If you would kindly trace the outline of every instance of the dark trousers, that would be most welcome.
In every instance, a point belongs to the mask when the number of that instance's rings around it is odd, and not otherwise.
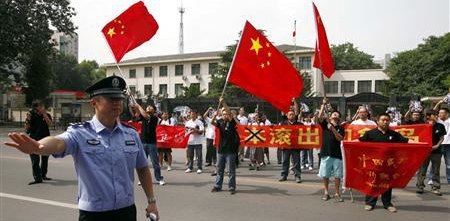
[[[136,207],[137,206],[133,205],[131,206],[116,210],[100,212],[91,212],[87,211],[79,210],[79,221],[135,221],[137,220],[136,213]]]
[[[197,159],[197,167],[198,169],[202,169],[202,165],[203,161],[202,156],[202,145],[200,144],[198,145],[188,145],[187,149],[188,163],[188,168],[192,170],[193,169],[194,159],[194,152]]]
[[[46,175],[48,170],[48,162],[49,156],[42,155],[30,154],[30,160],[31,158],[33,176],[35,181],[42,181],[42,178],[47,176]]]
[[[221,189],[222,189],[223,180],[224,176],[224,172],[226,164],[228,165],[229,173],[229,181],[228,185],[229,189],[231,189],[235,190],[236,188],[236,164],[237,154],[233,153],[226,153],[220,154],[219,152],[218,156],[217,169],[217,174],[215,183],[215,187]]]
[[[277,161],[279,165],[282,161],[282,148],[277,148]]]
[[[390,206],[393,206],[391,202],[392,194],[392,190],[391,188],[389,189],[381,195],[381,198],[384,208],[386,208]],[[365,201],[366,205],[370,205],[374,207],[376,204],[378,197],[374,197],[366,195],[365,197]]]
[[[209,163],[216,164],[217,160],[217,156],[216,149],[213,144],[214,139],[211,139],[207,138],[206,141],[207,149],[206,156],[206,160],[205,158],[206,163],[211,164]]]
[[[295,176],[296,177],[300,178],[301,177],[300,158],[300,149],[283,149],[282,152],[283,155],[282,160],[282,169],[281,176],[283,177],[287,177],[289,173],[290,158],[292,157],[293,163],[294,172]]]
[[[442,155],[441,153],[431,153],[429,157],[425,160],[419,171],[417,175],[417,182],[416,186],[419,188],[425,188],[424,180],[425,180],[428,167],[431,161],[431,168],[433,185],[432,189],[440,189],[440,167]]]

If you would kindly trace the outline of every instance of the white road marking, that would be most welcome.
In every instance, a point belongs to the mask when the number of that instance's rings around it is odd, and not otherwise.
[[[42,199],[24,196],[9,194],[0,192],[0,197],[1,197],[20,200],[32,202],[45,204],[55,206],[63,207],[73,209],[78,209],[77,205],[75,204],[64,203],[60,202]]]

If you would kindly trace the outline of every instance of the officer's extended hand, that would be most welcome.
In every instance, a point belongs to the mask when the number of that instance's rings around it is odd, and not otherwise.
[[[15,142],[5,142],[4,144],[8,146],[13,147],[25,153],[30,154],[38,152],[40,148],[39,149],[40,144],[35,140],[31,138],[27,135],[22,133],[9,133],[8,135],[10,139]]]

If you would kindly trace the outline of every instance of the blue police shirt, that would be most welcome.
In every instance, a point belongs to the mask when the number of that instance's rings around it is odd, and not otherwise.
[[[148,163],[139,136],[135,130],[123,125],[118,121],[116,127],[111,131],[103,126],[94,115],[91,121],[75,125],[70,126],[67,131],[57,136],[65,142],[66,147],[64,152],[52,155],[57,158],[61,158],[72,154],[77,175],[78,185],[78,209],[88,211],[106,211],[120,209],[134,204],[134,168],[140,168],[147,167]]]

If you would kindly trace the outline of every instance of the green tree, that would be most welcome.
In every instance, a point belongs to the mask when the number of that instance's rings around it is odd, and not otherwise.
[[[0,80],[8,79],[8,76],[15,71],[16,67],[11,67],[12,64],[18,63],[25,66],[25,79],[28,86],[28,91],[27,96],[33,96],[33,98],[27,97],[27,102],[31,99],[41,99],[46,97],[48,93],[48,88],[50,81],[48,81],[49,73],[42,73],[43,70],[49,71],[49,63],[48,56],[51,54],[53,43],[49,40],[53,32],[50,28],[50,25],[60,31],[70,34],[74,32],[75,28],[71,20],[75,13],[74,9],[68,5],[71,3],[67,0],[32,0],[28,1],[14,0],[5,0],[0,2],[0,19],[3,23],[0,26],[0,48]],[[38,67],[40,63],[47,68]],[[34,85],[36,82],[39,82],[43,84]],[[47,91],[47,94],[37,90]],[[34,79],[36,78],[48,78],[46,79]]]
[[[373,56],[361,51],[351,43],[348,42],[343,44],[337,45],[332,45],[331,50],[334,61],[334,63],[336,70],[345,70],[366,69],[376,69],[382,67],[378,64],[373,63]]]
[[[198,84],[190,84],[189,87],[182,87],[183,91],[183,95],[179,97],[186,98],[195,98],[201,96],[205,91],[205,89],[201,90]]]
[[[51,62],[52,66],[53,82],[52,87],[53,89],[76,90],[84,90],[90,85],[106,76],[106,71],[104,68],[100,68],[96,61],[84,60],[78,64],[76,58],[70,55],[60,54],[62,53],[58,53],[52,56]]]
[[[27,83],[27,87],[25,91],[26,99],[26,104],[30,105],[34,99],[43,99],[47,97],[51,89],[47,86],[50,84],[50,65],[48,62],[48,58],[44,55],[46,54],[42,55],[37,52],[30,55],[29,59],[27,59],[25,75],[25,79]],[[38,75],[41,77],[34,77]]]
[[[388,82],[387,81],[388,94],[391,94],[407,96],[413,95],[432,96],[440,96],[446,94],[450,85],[448,81],[450,74],[450,33],[448,33],[440,37],[430,36],[429,38],[425,39],[423,44],[419,44],[417,48],[399,53],[395,58],[391,59],[390,63],[386,71],[390,78]]]

